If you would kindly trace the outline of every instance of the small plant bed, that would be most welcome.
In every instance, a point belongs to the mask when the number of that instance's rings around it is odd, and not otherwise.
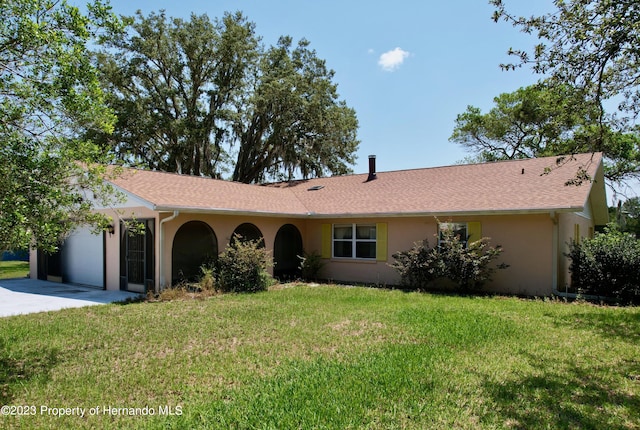
[[[409,429],[498,428],[640,428],[640,309],[499,297],[462,297],[370,288],[291,284],[253,294],[220,294],[201,300],[115,304],[4,318],[0,320],[0,404],[33,407],[26,413],[0,416],[1,428],[404,428]]]

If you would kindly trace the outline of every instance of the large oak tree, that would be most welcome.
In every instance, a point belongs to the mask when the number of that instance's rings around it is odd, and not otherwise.
[[[228,13],[212,22],[206,15],[192,15],[189,21],[167,17],[163,12],[143,16],[140,12],[130,19],[127,37],[112,37],[96,56],[109,103],[118,117],[114,133],[95,136],[125,163],[152,169],[213,177],[224,177],[246,183],[258,183],[263,181],[347,173],[358,145],[356,136],[357,122],[355,112],[339,99],[333,73],[309,46],[306,39],[294,44],[291,38],[282,36],[275,46],[265,47],[255,33],[255,26],[241,13]]]

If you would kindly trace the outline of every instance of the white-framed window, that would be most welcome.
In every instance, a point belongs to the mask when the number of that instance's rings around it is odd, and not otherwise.
[[[369,259],[376,259],[376,253],[377,231],[376,224],[333,224],[333,230],[332,239],[333,257],[338,258]]]
[[[469,236],[468,231],[468,223],[460,223],[446,222],[439,224],[438,239],[439,246],[443,240],[443,231],[452,231],[455,236],[460,236],[460,241],[466,245]]]

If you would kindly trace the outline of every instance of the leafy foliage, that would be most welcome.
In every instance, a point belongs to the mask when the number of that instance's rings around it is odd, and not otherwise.
[[[201,268],[201,274],[198,281],[198,288],[202,291],[211,291],[215,290],[216,283],[215,276],[215,265],[202,265]]]
[[[583,91],[568,85],[553,85],[549,80],[527,87],[521,88],[512,93],[504,93],[494,98],[495,105],[488,113],[482,113],[478,107],[468,106],[465,112],[457,116],[454,131],[449,140],[476,154],[472,161],[477,162],[527,158],[590,152],[594,150],[593,142],[600,139],[604,142],[600,149],[605,151],[605,175],[609,180],[618,181],[632,174],[636,168],[636,161],[640,163],[640,136],[635,131],[624,133],[615,131],[608,127],[597,127],[599,108],[587,99]]]
[[[495,107],[486,114],[482,114],[479,108],[469,106],[466,112],[457,116],[455,128],[450,140],[459,144],[472,151],[482,154],[485,160],[490,161],[502,159],[530,158],[558,153],[572,153],[561,148],[572,136],[575,129],[589,121],[595,113],[582,103],[583,99],[580,93],[572,87],[552,88],[542,83],[519,89],[512,93],[504,93],[494,98]],[[576,106],[582,106],[582,109],[572,109]]]
[[[206,15],[192,15],[189,21],[167,18],[164,13],[129,18],[130,31],[126,38],[115,36],[104,43],[105,49],[96,56],[105,90],[110,94],[108,102],[118,116],[114,135],[100,133],[95,136],[107,148],[125,162],[159,170],[220,178],[229,171],[233,180],[247,183],[263,181],[267,178],[288,179],[298,173],[305,177],[347,173],[358,145],[356,137],[357,121],[354,111],[338,100],[337,87],[332,81],[333,73],[309,46],[309,42],[303,39],[294,47],[291,37],[281,37],[276,46],[264,48],[255,32],[255,25],[239,12],[212,22]]]
[[[400,273],[402,285],[413,289],[426,290],[438,287],[436,281],[444,277],[453,282],[459,290],[464,292],[479,289],[490,280],[495,268],[490,265],[502,252],[501,246],[490,247],[488,237],[472,242],[468,242],[449,229],[444,229],[438,246],[430,248],[426,240],[415,244],[413,248],[393,254],[394,262],[390,265]],[[499,264],[497,268],[507,268],[505,264]]]
[[[618,207],[609,207],[609,217],[616,223],[617,229],[622,232],[631,233],[638,239],[640,239],[640,197],[632,197],[623,202],[619,201]]]
[[[95,70],[88,58],[85,45],[101,29],[107,28],[117,33],[119,23],[108,7],[98,1],[88,6],[88,16],[83,16],[78,9],[63,2],[39,0],[20,1],[9,0],[0,2],[0,154],[0,177],[0,249],[25,249],[31,245],[52,252],[76,223],[97,224],[99,228],[109,222],[104,217],[90,213],[93,195],[107,198],[112,190],[102,182],[103,169],[90,163],[105,162],[105,155],[94,143],[75,138],[78,133],[90,130],[111,131],[114,119],[104,101]]]
[[[619,231],[614,225],[610,224],[603,233],[597,233],[593,239],[585,239],[581,242],[570,243],[570,250],[567,255],[571,261],[570,268],[572,285],[585,294],[613,297],[626,301],[640,301],[640,242],[631,235]]]
[[[272,264],[271,257],[260,241],[246,241],[236,237],[218,257],[216,264],[215,283],[217,288],[223,292],[254,292],[266,290],[272,282],[272,278],[267,271]]]
[[[300,260],[300,264],[299,268],[301,271],[302,278],[307,281],[317,281],[320,275],[320,273],[325,264],[325,263],[320,254],[315,251],[310,253],[305,252],[302,256],[297,256]]]
[[[494,21],[504,20],[528,34],[536,34],[540,40],[532,51],[509,49],[509,54],[517,58],[515,63],[501,65],[506,70],[530,64],[535,72],[544,75],[552,86],[574,86],[583,94],[586,105],[595,107],[596,116],[591,122],[583,143],[592,151],[601,151],[615,160],[622,159],[627,163],[617,163],[615,170],[608,175],[610,179],[619,180],[640,175],[640,142],[637,128],[634,124],[640,109],[640,3],[634,0],[554,0],[555,11],[539,16],[519,17],[507,12],[503,0],[489,0],[496,7]],[[580,111],[581,105],[573,105]],[[613,105],[614,112],[607,111]]]

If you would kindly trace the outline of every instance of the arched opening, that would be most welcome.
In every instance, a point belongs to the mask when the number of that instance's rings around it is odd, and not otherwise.
[[[173,241],[172,252],[172,283],[176,283],[185,281],[190,282],[196,281],[201,275],[201,266],[208,263],[217,258],[218,252],[218,246],[217,239],[213,230],[206,223],[199,221],[189,221],[181,226],[176,233]]]
[[[260,230],[254,224],[250,223],[243,223],[234,230],[233,235],[231,241],[233,242],[236,238],[242,242],[255,241],[259,242],[259,246],[264,247],[265,245],[263,236]]]
[[[274,277],[283,280],[288,280],[300,278],[301,274],[300,265],[301,261],[298,257],[303,255],[303,248],[302,237],[297,227],[291,224],[284,224],[278,231],[275,238],[274,249]]]

